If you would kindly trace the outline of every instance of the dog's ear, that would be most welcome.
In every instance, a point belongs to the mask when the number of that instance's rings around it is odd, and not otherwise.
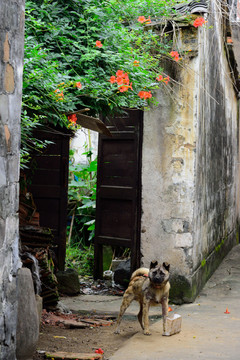
[[[170,266],[171,265],[166,262],[165,263],[164,261],[163,266],[169,273]]]
[[[158,261],[154,260],[155,261],[151,261],[150,265],[150,269],[154,268],[158,265]]]

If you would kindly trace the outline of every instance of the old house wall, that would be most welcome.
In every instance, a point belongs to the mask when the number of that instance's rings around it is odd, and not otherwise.
[[[181,63],[175,65],[172,71],[168,69],[175,82],[171,84],[171,92],[168,91],[170,83],[162,87],[157,93],[159,103],[158,107],[145,112],[144,119],[142,178],[142,213],[141,244],[142,264],[147,267],[152,259],[170,262],[171,268],[172,298],[177,302],[193,300],[204,283],[207,280],[228,250],[236,243],[237,216],[236,211],[236,192],[238,147],[237,142],[237,101],[224,48],[221,24],[221,14],[215,9],[211,9],[207,26],[197,29],[190,27],[181,29],[178,35],[178,49],[185,52],[185,56]]]
[[[228,46],[224,38],[224,21],[217,2],[211,2],[211,9],[208,26],[213,26],[212,30],[208,27],[201,32],[199,51],[198,120],[198,129],[196,155],[196,181],[195,202],[193,223],[194,233],[193,262],[193,285],[199,287],[206,281],[219,264],[222,259],[237,241],[237,224],[238,218],[236,200],[238,177],[238,104],[234,83],[226,54],[228,54]]]
[[[1,0],[0,3],[0,286],[0,359],[9,360],[15,360],[16,334],[17,312],[17,290],[16,277],[20,264],[18,252],[18,202],[19,192],[18,188],[19,172],[20,123],[22,83],[24,18],[24,0],[11,0],[5,1]]]

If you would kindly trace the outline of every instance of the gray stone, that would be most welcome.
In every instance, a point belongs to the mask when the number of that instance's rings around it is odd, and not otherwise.
[[[4,220],[0,218],[0,247],[1,249],[4,242],[5,237],[5,233],[6,225]]]
[[[9,156],[9,159],[7,164],[7,168],[8,180],[11,182],[18,182],[20,174],[20,167],[18,166],[19,164],[19,156],[17,155],[13,156]]]
[[[68,269],[65,271],[58,271],[56,275],[57,276],[58,284],[58,289],[60,293],[68,295],[75,295],[79,293],[80,291],[80,285],[77,271],[73,269]]]
[[[2,119],[3,124],[4,123],[7,123],[9,117],[8,110],[9,110],[8,107],[8,96],[4,94],[1,94],[0,97],[0,111]],[[3,42],[5,40],[4,38]]]
[[[41,296],[37,295],[35,296],[36,300],[38,314],[39,324],[40,327],[41,321],[42,312],[43,306],[43,300]]]
[[[0,180],[0,187],[6,186],[6,162],[5,158],[1,157],[0,158],[0,175],[1,173]]]
[[[116,269],[114,273],[114,282],[124,287],[125,288],[127,288],[131,275],[131,261],[129,258],[128,260],[121,262]]]
[[[27,360],[32,359],[35,350],[37,345],[39,334],[39,318],[36,299],[35,296],[31,272],[28,268],[23,268],[19,270],[17,278],[18,288],[18,314],[17,325],[16,352],[16,356],[18,360]]]
[[[0,189],[0,209],[1,219],[5,219],[18,211],[18,210],[19,188],[17,183],[12,183],[8,185],[10,186],[2,186]]]
[[[62,314],[69,314],[73,313],[71,311],[63,302],[59,301],[56,307],[56,311],[61,313]]]

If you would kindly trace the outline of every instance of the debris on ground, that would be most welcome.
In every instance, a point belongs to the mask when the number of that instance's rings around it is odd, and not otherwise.
[[[97,353],[79,353],[61,352],[47,352],[46,351],[45,356],[47,359],[53,359],[76,360],[95,360],[102,359],[102,355]]]
[[[43,306],[47,308],[51,306],[56,306],[59,300],[59,296],[57,279],[54,273],[55,269],[53,258],[53,251],[48,247],[44,248],[42,247],[38,247],[32,248],[28,246],[24,245],[23,239],[21,239],[21,259],[24,267],[28,267],[32,273],[34,284],[35,289],[39,287],[40,291],[34,291],[43,298]],[[37,274],[37,270],[38,268],[38,276],[34,276],[34,274]],[[36,285],[40,280],[40,286]],[[43,234],[39,229],[39,233]],[[37,263],[37,266],[34,264]],[[25,233],[26,235],[26,228]]]
[[[104,354],[104,351],[100,348],[99,348],[95,350],[95,353],[100,354]]]
[[[126,341],[140,330],[140,326],[134,316],[126,317],[124,324],[123,336],[118,336],[114,333],[115,321],[115,316],[114,318],[108,315],[103,314],[89,313],[77,313],[80,319],[103,320],[111,321],[111,326],[90,325],[84,328],[67,328],[63,325],[54,325],[55,321],[52,321],[53,325],[47,322],[40,325],[40,335],[36,351],[33,357],[33,360],[46,360],[46,353],[60,352],[63,351],[71,353],[76,353],[91,354],[98,350],[102,349],[105,352],[103,358],[107,360],[120,348],[121,348]],[[64,318],[70,320],[72,316],[66,317]],[[46,321],[51,319],[46,317]],[[82,359],[78,357],[77,359]]]
[[[90,327],[107,326],[111,326],[116,318],[116,317],[109,315],[97,315],[87,316],[76,314],[65,314],[58,312],[48,312],[44,309],[42,313],[42,325],[47,325],[63,327],[68,328],[85,328]]]
[[[103,280],[95,280],[91,277],[87,276],[81,276],[79,277],[80,285],[80,294],[89,295],[112,295],[121,296],[124,294],[125,288],[119,285],[114,283],[112,280],[110,285],[109,281]]]

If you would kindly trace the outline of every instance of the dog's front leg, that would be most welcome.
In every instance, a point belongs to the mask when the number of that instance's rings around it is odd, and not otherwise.
[[[143,300],[142,314],[143,312],[143,321],[144,335],[151,335],[149,328],[149,311],[150,301],[145,298]]]
[[[166,296],[164,296],[161,301],[162,305],[162,309],[163,325],[163,335],[166,335],[166,319],[168,315],[168,297]]]

